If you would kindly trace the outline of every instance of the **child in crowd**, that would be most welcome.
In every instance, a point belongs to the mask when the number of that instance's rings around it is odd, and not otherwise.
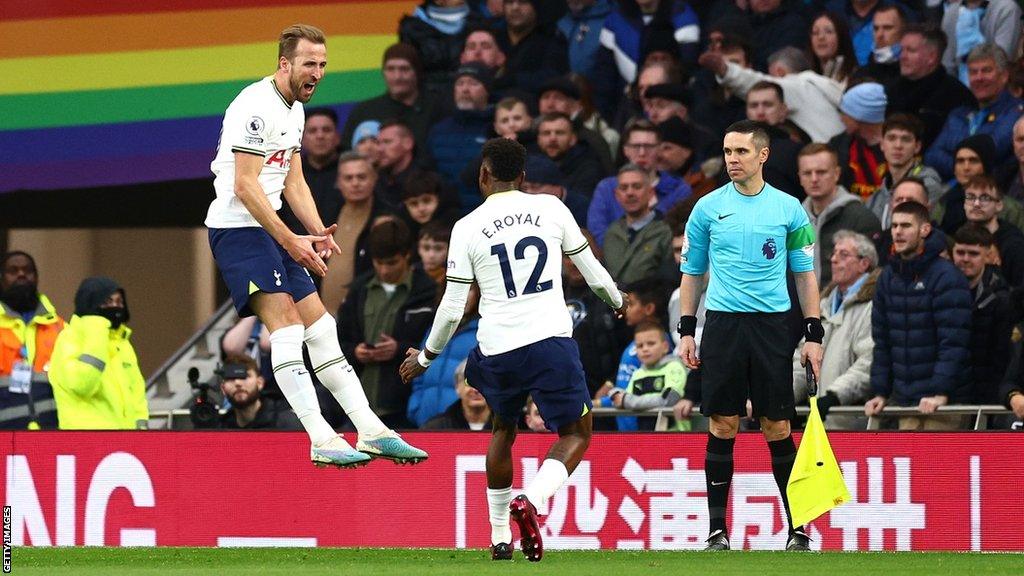
[[[651,320],[645,320],[636,325],[634,340],[636,355],[642,365],[632,373],[626,389],[612,388],[609,394],[614,405],[619,408],[628,409],[647,409],[661,407],[673,407],[680,402],[684,402],[683,397],[686,380],[686,371],[679,359],[670,354],[669,340],[663,327],[658,323]],[[638,429],[643,430],[654,430],[657,417],[651,416],[638,417]],[[689,419],[672,422],[668,429],[676,431],[690,431]]]
[[[430,221],[421,227],[418,238],[417,251],[424,270],[439,286],[443,284],[445,280],[447,257],[451,230],[444,224],[437,221]]]

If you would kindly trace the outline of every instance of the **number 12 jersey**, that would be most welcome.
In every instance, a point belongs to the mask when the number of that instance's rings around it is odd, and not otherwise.
[[[481,352],[488,356],[503,353],[551,337],[572,337],[572,322],[566,307],[562,286],[562,254],[571,255],[579,253],[588,247],[588,241],[561,200],[551,195],[532,195],[517,191],[490,194],[482,204],[454,225],[449,246],[446,278],[449,282],[478,283],[481,294],[478,340]]]

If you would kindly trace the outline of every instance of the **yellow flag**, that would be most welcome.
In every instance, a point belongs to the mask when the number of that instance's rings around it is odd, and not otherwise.
[[[798,526],[806,524],[837,506],[849,501],[850,495],[847,489],[840,469],[829,443],[818,409],[816,396],[810,396],[810,414],[797,453],[787,488],[787,493],[793,525]]]

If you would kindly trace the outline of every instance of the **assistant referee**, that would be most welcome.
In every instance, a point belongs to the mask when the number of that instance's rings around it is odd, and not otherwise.
[[[681,313],[679,354],[690,369],[702,366],[702,413],[710,419],[705,465],[710,524],[707,550],[729,550],[725,513],[733,471],[733,445],[748,397],[771,451],[773,473],[781,493],[790,527],[786,550],[808,550],[808,538],[802,526],[792,527],[786,488],[796,454],[789,423],[794,414],[791,356],[785,318],[791,307],[786,281],[787,267],[793,271],[803,314],[806,340],[801,361],[810,362],[816,375],[820,370],[823,330],[819,317],[819,293],[813,268],[814,230],[798,200],[763,181],[763,167],[769,155],[769,137],[763,123],[743,121],[729,125],[724,138],[724,159],[731,182],[698,200],[687,224],[682,249],[680,296]],[[698,360],[695,342],[696,314],[703,276],[711,269],[706,298],[707,316]]]

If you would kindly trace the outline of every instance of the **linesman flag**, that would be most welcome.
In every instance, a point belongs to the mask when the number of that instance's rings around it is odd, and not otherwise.
[[[850,500],[850,495],[847,489],[839,466],[829,443],[817,406],[817,384],[810,362],[806,365],[810,412],[800,443],[787,487],[787,492],[793,526],[798,526],[806,524],[832,509]]]

